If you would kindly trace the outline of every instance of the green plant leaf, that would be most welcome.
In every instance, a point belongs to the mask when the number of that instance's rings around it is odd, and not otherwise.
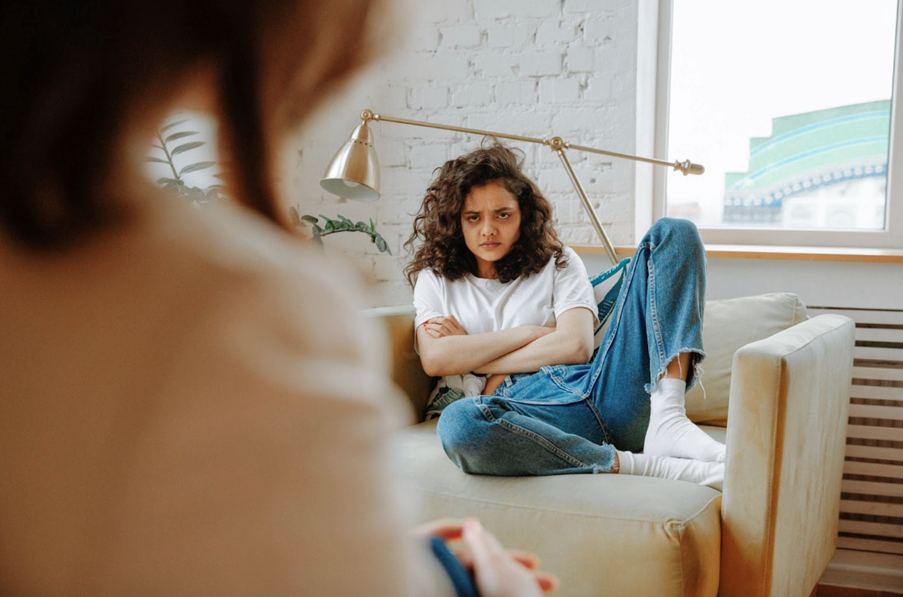
[[[361,221],[360,221],[355,224],[355,229],[364,232],[369,232],[369,229],[367,224]]]
[[[167,136],[164,140],[165,143],[169,143],[175,140],[191,136],[198,134],[198,131],[187,131],[183,132],[180,132]]]
[[[166,160],[151,156],[149,156],[144,158],[145,163],[146,162],[153,162],[167,164],[171,163],[167,160]]]
[[[323,220],[325,228],[324,230],[328,232],[335,231],[336,221],[320,213],[319,217]]]
[[[385,239],[380,236],[375,237],[376,246],[380,252],[388,252],[391,256],[391,252]]]
[[[373,218],[369,219],[370,227],[370,231],[371,233],[375,233],[376,232],[375,225],[372,219]]]
[[[321,231],[318,225],[313,228],[312,239],[319,247],[324,248],[324,244],[320,234]]]
[[[161,128],[160,131],[161,134],[170,129],[174,127],[184,123],[188,121],[190,119],[185,119],[172,123],[171,123]]]
[[[183,168],[178,172],[180,177],[185,174],[202,170],[209,168],[216,165],[216,162],[212,161],[205,161],[191,164]]]
[[[164,177],[156,180],[157,184],[166,185],[173,185],[184,186],[184,182],[182,180]]]
[[[196,148],[203,146],[207,142],[200,141],[196,141],[181,145],[172,150],[170,154],[171,156],[175,156],[190,150]]]
[[[318,223],[318,219],[317,218],[310,215],[302,215],[301,220],[312,224],[316,224]]]

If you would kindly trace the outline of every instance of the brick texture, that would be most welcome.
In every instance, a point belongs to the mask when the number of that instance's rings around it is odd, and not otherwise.
[[[359,122],[358,116],[363,107],[392,116],[544,138],[559,136],[572,143],[631,153],[635,151],[636,51],[637,14],[635,3],[622,0],[425,0],[410,4],[394,33],[395,41],[386,57],[324,104],[318,116],[290,142],[301,157],[283,173],[291,183],[289,205],[297,205],[302,213],[348,216],[355,221],[373,219],[394,255],[380,254],[365,235],[357,233],[336,234],[326,239],[328,253],[350,259],[374,287],[365,299],[372,306],[409,303],[410,293],[401,273],[409,257],[402,250],[426,187],[442,162],[479,146],[481,137],[382,122],[371,125],[382,164],[381,200],[365,204],[342,200],[322,191],[318,183],[328,161]],[[567,154],[615,244],[632,243],[634,171],[633,162],[571,152]],[[554,203],[556,225],[565,243],[598,243],[558,158],[546,147],[510,142],[526,154],[525,169]]]

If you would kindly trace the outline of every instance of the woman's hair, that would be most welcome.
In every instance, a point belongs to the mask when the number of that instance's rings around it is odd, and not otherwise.
[[[334,83],[363,62],[373,38],[367,25],[374,13],[372,0],[18,0],[0,3],[0,176],[0,233],[33,248],[60,248],[126,215],[129,190],[110,191],[110,178],[125,166],[120,158],[129,150],[124,137],[136,114],[154,115],[169,104],[200,67],[211,67],[217,78],[215,93],[220,115],[219,129],[230,155],[230,195],[283,226],[270,180],[270,138],[300,121]]]
[[[420,241],[413,259],[405,269],[407,280],[413,286],[419,271],[429,268],[441,276],[451,280],[458,280],[467,273],[477,274],[476,256],[467,248],[463,235],[461,217],[466,198],[472,189],[497,181],[517,200],[521,214],[520,237],[508,254],[494,264],[500,281],[505,282],[540,272],[554,255],[558,268],[563,268],[566,263],[563,247],[553,227],[551,205],[532,181],[522,173],[523,154],[504,146],[494,140],[479,149],[453,160],[447,161],[438,171],[438,175],[428,188],[419,212],[414,219],[414,231],[404,245],[410,251],[416,242]]]

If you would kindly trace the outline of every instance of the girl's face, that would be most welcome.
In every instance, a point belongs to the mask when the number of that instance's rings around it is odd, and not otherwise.
[[[521,214],[518,201],[505,187],[502,181],[494,181],[482,186],[472,188],[465,201],[461,216],[462,228],[466,245],[476,258],[478,266],[478,277],[483,278],[497,278],[494,263],[508,254],[520,236]]]

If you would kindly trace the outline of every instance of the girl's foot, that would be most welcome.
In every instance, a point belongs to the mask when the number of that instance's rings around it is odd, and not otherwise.
[[[708,486],[721,491],[723,487],[724,471],[724,462],[708,462],[679,458],[655,456],[618,451],[617,455],[620,467],[618,473],[641,476],[646,476],[686,481]]]
[[[651,405],[650,423],[645,438],[643,453],[647,455],[672,457],[706,461],[725,462],[725,445],[713,439],[689,420],[686,415],[684,394],[687,384],[680,378],[664,378],[659,381],[657,388],[650,397]]]

